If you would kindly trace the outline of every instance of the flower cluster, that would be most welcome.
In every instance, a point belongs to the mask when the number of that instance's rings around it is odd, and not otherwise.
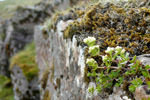
[[[88,66],[97,67],[98,66],[96,61],[92,58],[88,58],[86,61],[86,64],[90,65]]]
[[[89,38],[85,38],[83,41],[89,46],[89,51],[88,52],[92,55],[90,56],[94,56],[98,55],[98,54],[100,50],[99,51],[99,46],[98,45],[94,45],[96,41],[97,40],[93,37],[87,37]]]
[[[89,46],[93,46],[95,44],[96,40],[94,37],[90,37],[86,38],[83,40],[84,42],[85,43]]]

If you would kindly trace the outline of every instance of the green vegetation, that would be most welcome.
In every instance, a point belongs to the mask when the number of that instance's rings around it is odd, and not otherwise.
[[[119,6],[121,5],[117,6],[112,4],[103,5],[99,3],[97,3],[97,4],[79,8],[69,12],[72,16],[72,20],[76,20],[74,22],[69,24],[69,25],[64,31],[64,38],[71,38],[74,34],[79,35],[83,34],[87,34],[98,37],[97,38],[101,44],[100,48],[103,50],[107,48],[108,46],[113,47],[120,46],[125,47],[125,50],[129,52],[132,56],[135,55],[143,54],[148,53],[150,52],[149,46],[148,46],[150,42],[150,34],[148,34],[149,30],[148,27],[150,22],[149,18],[150,14],[150,8],[143,7],[139,8],[126,8]],[[139,12],[135,13],[137,9]],[[80,19],[80,21],[76,19],[76,18]],[[103,53],[105,52],[100,52]]]
[[[11,68],[15,65],[19,66],[23,71],[24,75],[26,76],[29,81],[37,75],[38,71],[38,67],[35,61],[36,52],[35,51],[35,44],[33,43],[28,45],[27,45],[25,49],[22,51],[18,53],[14,56],[11,58],[11,62],[10,67]]]
[[[4,76],[0,75],[0,100],[15,100],[14,97],[12,86],[11,81],[10,79]]]
[[[136,60],[136,56],[134,56],[131,60],[129,57],[129,53],[126,52],[122,47],[118,46],[116,48],[110,47],[107,48],[107,50],[105,50],[105,56],[99,55],[99,49],[98,51],[99,46],[98,46],[95,48],[93,48],[96,40],[94,37],[89,37],[83,40],[89,47],[90,48],[92,47],[93,50],[89,50],[90,57],[86,59],[86,63],[91,69],[88,73],[88,77],[93,77],[95,80],[96,84],[96,88],[93,87],[89,88],[89,92],[90,92],[93,94],[95,90],[99,92],[100,94],[102,89],[107,88],[111,90],[114,86],[121,87],[121,84],[124,88],[123,83],[124,81],[128,81],[128,83],[127,83],[129,87],[127,87],[127,91],[130,92],[135,92],[136,88],[142,86],[140,85],[145,85],[147,86],[147,90],[150,90],[150,72],[149,74],[150,66],[148,65],[144,66],[140,61]],[[94,56],[98,56],[102,58],[102,64],[98,65],[97,61],[95,60]],[[143,78],[140,77],[143,76]],[[95,54],[97,55],[92,55]]]
[[[20,6],[33,5],[39,2],[41,0],[7,0],[0,2],[0,18],[10,18],[14,13],[18,6]]]

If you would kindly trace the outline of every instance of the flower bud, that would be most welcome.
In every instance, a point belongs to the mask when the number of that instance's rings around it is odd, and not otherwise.
[[[105,52],[105,53],[109,53],[109,54],[113,52],[115,49],[112,47],[108,47],[106,51]]]
[[[114,49],[118,51],[122,50],[122,47],[121,46],[118,46]]]
[[[94,37],[89,37],[87,38],[86,38],[82,41],[85,43],[89,46],[93,46],[95,44],[96,40]]]
[[[103,56],[102,57],[103,62],[107,61],[108,57],[107,55]]]
[[[122,49],[121,52],[121,54],[124,54],[125,53],[125,49]]]
[[[90,65],[88,66],[97,67],[98,66],[96,61],[92,58],[88,58],[86,61],[86,64]]]

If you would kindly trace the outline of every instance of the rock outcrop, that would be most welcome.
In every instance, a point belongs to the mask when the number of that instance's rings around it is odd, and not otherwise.
[[[131,59],[133,55],[138,55],[137,58],[139,60],[144,64],[149,64],[150,66],[149,59],[150,45],[150,23],[150,18],[149,20],[150,12],[150,0],[143,1],[139,0],[140,3],[134,2],[118,2],[118,0],[114,0],[116,5],[109,3],[104,2],[88,6],[88,0],[45,0],[32,7],[19,7],[14,17],[9,20],[5,21],[1,21],[0,28],[0,50],[1,54],[0,59],[0,74],[5,75],[12,78],[13,88],[16,100],[92,100],[123,100],[124,97],[127,97],[138,100],[141,100],[141,98],[149,98],[149,91],[145,90],[143,85],[136,89],[135,93],[130,93],[128,90],[121,87],[114,87],[110,89],[104,90],[100,93],[94,92],[93,95],[88,92],[88,88],[92,86],[96,86],[94,79],[92,77],[88,77],[87,74],[90,69],[85,63],[86,59],[91,56],[87,53],[88,47],[83,43],[83,39],[89,36],[94,36],[97,40],[96,44],[100,45],[101,54],[104,54],[104,51],[108,46],[115,47],[118,45],[124,47],[131,55]],[[34,38],[36,47],[36,61],[39,66],[35,65],[35,56],[34,52],[29,52],[35,49],[33,48],[19,52],[19,51],[23,50],[27,44],[30,44],[33,40],[33,34]],[[76,7],[68,11],[64,10],[75,5],[77,2],[82,7]],[[48,25],[42,25],[46,18],[50,18],[50,22],[47,22]],[[29,62],[22,61],[23,57],[27,58]],[[99,58],[95,58],[101,63]],[[86,2],[86,6],[82,6]],[[12,56],[11,63],[9,61]],[[10,65],[10,71],[8,70]]]
[[[35,66],[34,58],[29,56],[36,56],[31,54],[30,55],[30,51],[34,50],[34,48],[30,48],[32,49],[30,50],[19,52],[24,49],[26,45],[31,43],[33,41],[34,27],[36,25],[38,25],[44,23],[45,19],[52,16],[52,15],[55,11],[67,9],[68,7],[73,6],[73,4],[77,3],[78,0],[74,1],[75,0],[63,0],[65,1],[60,0],[48,1],[50,0],[45,0],[33,6],[23,7],[18,7],[16,12],[14,16],[9,20],[5,21],[2,21],[2,27],[4,27],[4,30],[2,29],[4,35],[2,40],[1,38],[1,46],[0,46],[2,53],[0,57],[0,74],[5,75],[9,77],[11,77],[12,81],[14,87],[13,88],[15,95],[15,99],[18,100],[39,100],[39,93],[37,77],[37,66]],[[25,62],[25,57],[26,58],[29,62]]]
[[[38,26],[35,27],[35,32],[34,36],[36,47],[37,57],[37,61],[39,69],[39,75],[40,89],[41,93],[40,98],[42,100],[49,100],[50,98],[53,100],[92,100],[90,99],[97,100],[125,100],[122,98],[128,97],[132,99],[141,100],[143,97],[148,98],[149,96],[143,88],[144,87],[140,87],[136,89],[135,93],[131,93],[127,90],[120,88],[115,87],[109,90],[105,90],[100,94],[96,92],[92,95],[87,91],[90,86],[96,86],[93,79],[87,76],[88,70],[88,66],[86,66],[85,61],[86,57],[90,57],[87,53],[87,46],[82,42],[85,37],[89,36],[93,36],[97,38],[97,45],[99,43],[102,54],[103,54],[106,47],[111,46],[116,47],[114,46],[119,45],[125,48],[131,53],[131,57],[136,54],[142,56],[138,56],[139,61],[143,61],[142,60],[147,62],[149,60],[144,60],[140,57],[145,57],[147,59],[143,54],[145,53],[149,53],[148,41],[143,34],[141,37],[141,41],[138,40],[137,37],[131,34],[133,39],[129,39],[131,37],[123,37],[126,35],[123,31],[127,32],[133,29],[137,31],[143,33],[147,34],[148,31],[143,32],[141,28],[139,23],[137,29],[134,27],[127,27],[126,25],[130,24],[137,25],[136,22],[137,21],[134,17],[141,19],[145,17],[146,19],[146,16],[141,17],[137,16],[130,16],[131,13],[129,13],[132,8],[133,13],[135,9],[131,7],[131,9],[121,8],[121,4],[117,6],[113,7],[113,5],[108,3],[104,6],[99,5],[101,4],[93,5],[87,8],[87,9],[83,7],[79,8],[75,8],[75,10],[70,10],[68,14],[64,14],[59,16],[57,20],[53,20],[56,22],[52,27]],[[116,34],[115,36],[120,35],[121,42],[119,43],[114,36],[114,41],[113,40],[112,34]],[[145,23],[145,30],[149,30],[149,23]],[[138,46],[142,45],[142,46],[146,48],[142,51]],[[131,17],[126,20],[124,19],[126,15]],[[128,42],[132,42],[134,43],[127,43],[125,42],[128,38]],[[127,14],[120,15],[122,14],[118,14],[123,12]],[[138,45],[135,45],[134,42],[138,42]],[[141,96],[138,95],[141,89]],[[135,20],[128,21],[130,18]],[[145,43],[141,42],[145,39]],[[147,12],[146,7],[144,12]],[[111,14],[108,14],[110,10]],[[122,29],[117,29],[120,27]],[[112,43],[116,41],[115,44]],[[102,41],[99,39],[103,39]],[[95,17],[98,16],[100,17]]]

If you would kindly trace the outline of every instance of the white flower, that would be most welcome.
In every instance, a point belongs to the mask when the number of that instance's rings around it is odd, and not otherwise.
[[[88,52],[93,56],[97,55],[99,52],[99,46],[98,45],[96,46],[89,47],[89,51]]]
[[[115,49],[112,47],[108,47],[106,51],[104,52],[107,53],[112,53]]]
[[[108,57],[107,55],[103,56],[102,57],[103,62],[107,61]]]
[[[96,40],[94,37],[89,37],[87,38],[86,38],[82,41],[85,43],[89,46],[93,46],[95,44]]]
[[[122,49],[121,52],[121,54],[124,54],[125,53],[125,49]]]
[[[132,100],[127,98],[129,97],[125,96],[124,96],[123,99],[126,100]]]
[[[120,46],[118,46],[114,49],[117,51],[121,51],[122,49],[122,47]]]
[[[97,67],[98,66],[96,61],[92,58],[88,58],[86,61],[86,64],[90,65],[88,66]]]

